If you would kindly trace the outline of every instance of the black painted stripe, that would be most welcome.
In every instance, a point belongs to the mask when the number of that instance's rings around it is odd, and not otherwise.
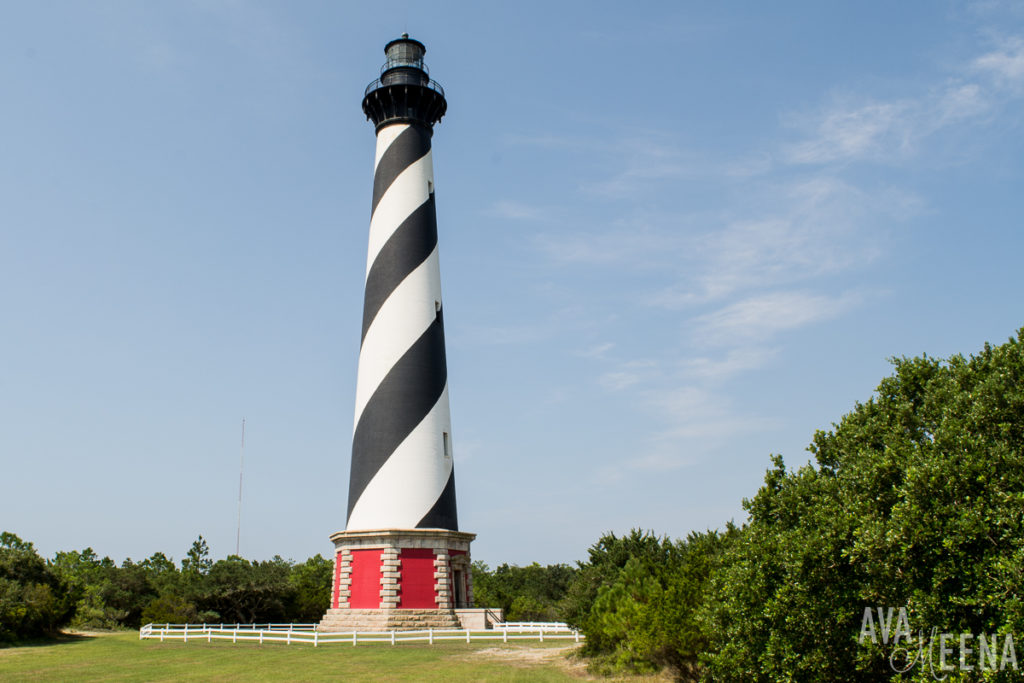
[[[458,526],[454,474],[454,467],[443,490],[434,505],[415,527],[417,528],[437,528],[458,531]]]
[[[430,151],[431,147],[431,139],[429,131],[417,125],[409,125],[391,144],[382,156],[375,170],[374,177],[373,197],[371,215],[376,209],[378,204],[388,188],[403,171]]]
[[[407,217],[389,238],[377,255],[370,269],[365,286],[362,338],[364,340],[369,327],[386,300],[404,279],[428,258],[437,245],[437,231],[434,195],[430,194],[428,200]]]
[[[427,415],[441,396],[447,381],[447,376],[442,312],[438,312],[434,321],[420,337],[394,365],[374,392],[360,416],[354,433],[348,507],[349,517],[364,489],[395,450]]]

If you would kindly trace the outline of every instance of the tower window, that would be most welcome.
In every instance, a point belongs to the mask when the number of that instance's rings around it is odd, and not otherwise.
[[[450,438],[448,432],[443,432],[443,447],[444,455],[447,459],[451,457],[451,453]]]

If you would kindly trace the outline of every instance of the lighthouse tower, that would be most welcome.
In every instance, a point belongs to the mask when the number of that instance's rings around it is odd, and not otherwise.
[[[386,60],[377,79],[367,86],[361,108],[376,127],[376,147],[373,189],[346,528],[330,536],[335,545],[335,569],[331,608],[321,624],[321,630],[357,630],[459,627],[455,609],[472,606],[469,545],[476,536],[458,529],[441,292],[431,142],[433,127],[447,111],[443,88],[431,79],[424,61],[425,45],[405,35],[385,45]]]

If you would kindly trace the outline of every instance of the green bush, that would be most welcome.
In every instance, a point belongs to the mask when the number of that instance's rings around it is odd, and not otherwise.
[[[674,542],[637,529],[621,539],[609,533],[590,549],[590,561],[582,565],[563,605],[566,620],[587,634],[584,653],[592,658],[592,669],[601,673],[648,672],[664,668],[671,670],[679,679],[694,680],[701,671],[700,658],[706,649],[708,640],[698,619],[697,611],[723,549],[739,532],[730,525],[723,535],[713,531],[692,534],[684,541]]]
[[[166,594],[153,599],[144,609],[141,616],[142,624],[177,623],[197,623],[198,612],[195,605],[181,596],[170,594]]]
[[[561,600],[565,598],[569,586],[575,573],[575,569],[563,564],[542,566],[536,562],[524,567],[503,564],[492,571],[483,562],[474,562],[472,566],[473,578],[474,602],[477,606],[503,609],[507,621],[553,621],[559,618]]]
[[[0,536],[0,643],[55,634],[67,623],[73,613],[73,605],[67,598],[66,586],[38,555],[31,543],[25,542],[13,533],[3,532]]]

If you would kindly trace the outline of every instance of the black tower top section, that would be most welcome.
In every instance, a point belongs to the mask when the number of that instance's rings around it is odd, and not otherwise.
[[[441,120],[446,111],[447,105],[442,86],[429,78],[429,71],[423,60],[426,49],[422,43],[403,34],[401,38],[390,41],[385,47],[387,60],[381,68],[380,77],[367,86],[362,104],[362,108],[368,119],[374,121],[377,132],[386,125],[397,123],[407,123],[418,124],[432,132],[433,124]]]

